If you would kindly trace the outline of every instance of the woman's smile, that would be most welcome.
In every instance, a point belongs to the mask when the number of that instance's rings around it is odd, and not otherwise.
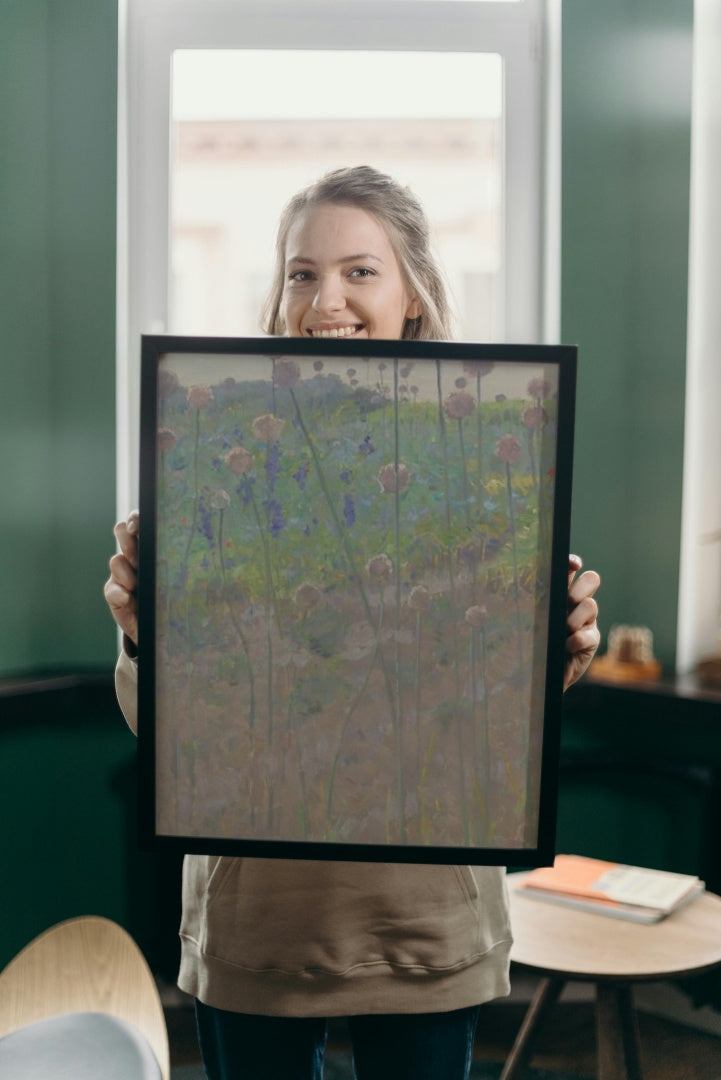
[[[354,336],[363,329],[363,324],[350,324],[352,325],[329,326],[321,325],[308,327],[306,332],[312,337],[333,338],[341,338]]]

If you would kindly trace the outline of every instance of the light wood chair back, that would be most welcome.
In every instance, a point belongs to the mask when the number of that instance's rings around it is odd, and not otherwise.
[[[169,1080],[170,1071],[167,1029],[162,1006],[154,979],[142,953],[130,935],[117,924],[103,917],[82,916],[55,925],[30,942],[0,973],[0,1037],[36,1021],[75,1012],[97,1012],[116,1017],[132,1025],[144,1034],[155,1054],[164,1080]]]

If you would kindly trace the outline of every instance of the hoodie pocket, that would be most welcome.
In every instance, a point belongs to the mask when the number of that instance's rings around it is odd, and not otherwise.
[[[446,970],[464,966],[508,936],[508,922],[501,868],[316,862],[203,857],[188,857],[189,868],[185,881],[183,933],[197,940],[204,953],[248,969],[286,972],[319,971],[340,974],[369,965],[391,965],[407,969]]]

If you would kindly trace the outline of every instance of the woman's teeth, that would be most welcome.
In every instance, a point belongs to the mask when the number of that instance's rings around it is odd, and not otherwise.
[[[322,329],[318,330],[312,329],[310,331],[311,336],[322,338],[334,338],[351,336],[361,328],[357,325],[327,329]]]

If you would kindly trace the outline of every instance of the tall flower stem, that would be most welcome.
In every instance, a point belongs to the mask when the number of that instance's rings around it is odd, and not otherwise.
[[[227,574],[223,546],[223,533],[224,511],[220,508],[219,519],[218,548],[224,601],[232,624],[240,641],[247,665],[249,686],[248,725],[251,737],[250,768],[248,772],[249,778],[249,799],[251,824],[255,825],[255,801],[253,789],[254,781],[252,765],[255,754],[254,735],[256,720],[256,699],[255,678],[251,654],[247,638],[231,602],[227,582]]]
[[[463,430],[463,419],[459,417],[457,421],[459,437],[459,444],[462,468],[462,493],[466,523],[470,526],[470,516],[469,493],[466,455]]]
[[[513,565],[514,597],[518,643],[519,665],[523,669],[524,663],[524,655],[521,625],[520,600],[520,591],[518,569],[517,543],[510,462],[505,461],[507,495],[509,511],[509,524],[511,536],[512,557]]]
[[[400,806],[405,808],[406,790],[404,762],[403,715],[403,700],[400,655],[401,574],[401,554],[400,531],[401,526],[399,469],[400,461],[400,428],[399,405],[398,360],[393,361],[394,387],[394,453],[393,457],[396,474],[395,489],[393,493],[395,564],[394,586],[395,590],[395,625],[394,648],[395,684],[395,707],[393,713],[396,761],[396,782],[399,795]],[[400,822],[402,831],[404,817],[402,813]]]
[[[438,408],[438,417],[442,454],[445,517],[448,537],[450,542],[452,519],[450,501],[448,447],[443,402],[441,362],[436,360],[436,373]],[[462,710],[457,707],[456,728],[456,739],[459,774],[459,790],[465,838],[469,843],[469,826],[465,772],[465,757],[463,745]],[[455,616],[451,620],[452,642],[453,646],[456,699],[457,706],[460,705],[461,696],[458,642],[458,633]],[[456,592],[452,547],[446,545],[446,557],[450,591],[451,607],[455,612]]]
[[[476,371],[476,387],[477,405],[476,416],[477,438],[477,482],[479,493],[482,489],[483,479],[483,457],[482,448],[483,428],[482,405],[482,375],[480,371]]]
[[[474,761],[477,773],[480,777],[480,783],[476,783],[477,798],[484,825],[484,832],[487,836],[489,825],[489,787],[490,781],[486,681],[486,654],[483,616],[478,608],[470,608],[466,618],[470,623],[470,657],[469,661],[471,680],[470,692],[473,714],[473,739]],[[476,611],[480,617],[475,617]]]
[[[421,670],[422,644],[421,640],[422,632],[422,612],[416,611],[416,645],[415,668],[415,710],[416,732],[416,784],[420,802],[421,754]]]
[[[195,408],[195,426],[193,460],[193,510],[184,554],[181,564],[181,581],[187,578],[187,567],[190,553],[197,525],[200,498],[199,487],[199,454],[200,432],[200,408]]]
[[[265,569],[265,597],[266,603],[265,626],[266,675],[267,719],[267,739],[269,750],[272,744],[275,718],[272,627],[271,615],[275,607],[275,593],[271,560],[266,531],[264,527],[251,485],[248,484],[251,505],[254,513],[264,553]],[[268,777],[267,785],[268,797],[268,827],[273,828],[273,787],[272,778]]]
[[[189,688],[192,692],[193,651],[191,625],[191,592],[188,581],[188,564],[192,545],[197,525],[200,500],[199,473],[200,419],[200,409],[198,405],[195,409],[195,425],[193,459],[193,511],[183,558],[180,565],[180,587],[186,597],[185,612],[187,664],[188,680],[191,684]]]

